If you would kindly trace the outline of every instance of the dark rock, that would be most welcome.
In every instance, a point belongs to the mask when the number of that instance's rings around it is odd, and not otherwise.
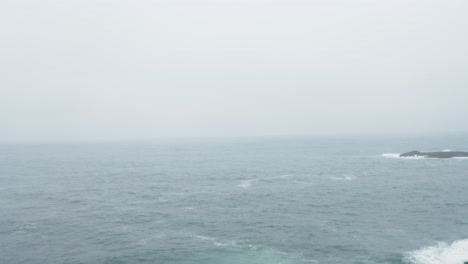
[[[401,154],[400,153],[400,157],[418,157],[437,158],[444,158],[463,157],[468,157],[468,152],[456,151],[448,151],[434,152],[430,152],[410,151],[412,152],[408,152]]]

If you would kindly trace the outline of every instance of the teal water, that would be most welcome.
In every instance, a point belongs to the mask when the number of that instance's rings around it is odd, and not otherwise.
[[[106,263],[235,264],[370,263],[455,264],[468,260],[468,159],[401,159],[385,153],[399,153],[412,150],[468,150],[468,136],[416,137],[372,138],[252,139],[236,140],[51,144],[0,144],[0,263]]]

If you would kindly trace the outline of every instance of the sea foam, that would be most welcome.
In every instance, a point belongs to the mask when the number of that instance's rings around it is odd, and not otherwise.
[[[283,175],[271,177],[257,178],[252,179],[248,179],[240,181],[237,187],[245,189],[251,188],[253,183],[264,182],[272,182],[280,180],[287,180],[291,178],[293,176],[286,174],[288,175]]]
[[[425,159],[425,157],[421,156],[402,157],[401,158],[399,153],[384,153],[383,152],[382,157],[389,158],[407,159]]]
[[[347,174],[343,175],[342,177],[330,177],[331,180],[343,180],[348,181],[355,180],[355,176],[351,175],[345,175]]]
[[[398,153],[383,153],[381,156],[385,158],[389,158],[404,159],[416,160],[425,159],[435,159],[433,158],[427,158],[423,156],[416,156],[404,157],[400,157],[400,154]],[[454,157],[451,159],[468,159],[468,157]],[[443,152],[449,151],[451,150],[443,150]]]
[[[388,158],[400,158],[400,154],[398,153],[383,153],[382,156]]]
[[[284,264],[309,263],[318,263],[316,260],[307,258],[301,254],[284,252],[261,244],[251,244],[247,242],[233,241],[223,241],[216,238],[189,233],[188,235],[193,238],[202,242],[208,242],[221,249],[221,251],[217,251],[219,255],[214,255],[214,261],[208,263],[219,263],[234,264],[246,263],[269,264],[273,263]]]
[[[441,242],[434,246],[430,246],[417,250],[409,252],[405,254],[404,263],[413,264],[462,264],[466,261],[468,261],[468,239],[455,241],[451,244],[448,244]]]
[[[244,180],[240,182],[237,186],[238,187],[246,189],[251,187],[252,186],[252,182],[257,180],[249,179],[251,180]]]

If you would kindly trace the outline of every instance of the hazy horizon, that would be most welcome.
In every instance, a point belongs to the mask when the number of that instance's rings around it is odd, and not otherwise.
[[[468,132],[468,74],[467,1],[356,1],[352,3],[344,1],[240,1],[200,1],[196,4],[183,1],[66,1],[25,1],[4,1],[0,10],[0,29],[4,37],[0,45],[0,70],[0,142],[90,141],[97,140],[146,140],[170,138],[214,138],[303,136],[432,134]]]

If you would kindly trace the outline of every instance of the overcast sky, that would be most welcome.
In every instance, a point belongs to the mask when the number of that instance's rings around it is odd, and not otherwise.
[[[319,1],[213,0],[209,1],[37,0],[2,0],[0,6],[0,141],[98,140],[103,139],[146,139],[172,137],[206,137],[316,135],[392,133],[428,133],[468,131],[468,0],[368,1]]]

